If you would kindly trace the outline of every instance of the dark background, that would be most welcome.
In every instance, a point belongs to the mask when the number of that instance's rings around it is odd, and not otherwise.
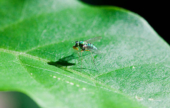
[[[170,45],[170,40],[168,31],[170,31],[169,29],[170,29],[169,25],[170,23],[170,8],[168,1],[163,0],[161,1],[156,0],[158,1],[150,0],[114,0],[80,0],[83,2],[91,5],[108,6],[115,6],[123,8],[129,10],[138,14],[143,17],[162,38]]]

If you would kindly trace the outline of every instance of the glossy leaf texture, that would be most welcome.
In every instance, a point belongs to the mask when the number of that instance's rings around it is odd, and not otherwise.
[[[159,37],[157,33],[153,30],[143,18],[129,11],[116,7],[102,7],[90,6],[79,1],[73,0],[0,0],[0,83],[0,91],[18,91],[26,94],[32,98],[40,107],[57,108],[133,108],[153,107],[151,108],[169,107],[170,100],[169,96],[170,88],[170,81],[169,77],[170,65],[170,49],[168,44]],[[72,47],[75,45],[75,41],[81,41],[90,39],[97,36],[102,36],[101,41],[92,43],[98,48],[100,53],[93,53],[96,66],[94,64],[90,52],[83,52],[81,57],[81,52],[74,51]]]

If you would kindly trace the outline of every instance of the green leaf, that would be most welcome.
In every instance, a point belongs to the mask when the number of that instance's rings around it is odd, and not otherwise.
[[[122,108],[165,107],[170,106],[169,92],[170,92],[169,78],[170,64],[170,51],[169,47],[148,24],[146,21],[139,16],[133,13],[123,9],[115,7],[96,7],[86,5],[79,1],[71,0],[60,1],[58,0],[29,0],[25,1],[21,0],[0,0],[0,68],[0,90],[5,91],[18,91],[26,94],[36,101],[41,107],[72,108]],[[102,36],[101,41],[93,43],[101,53],[97,54],[93,53],[96,66],[94,64],[90,52],[83,52],[81,59],[71,46],[75,46],[75,41],[86,40],[98,36]]]

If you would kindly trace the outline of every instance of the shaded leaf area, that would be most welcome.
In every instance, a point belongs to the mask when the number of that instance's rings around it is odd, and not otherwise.
[[[1,108],[40,108],[31,98],[24,94],[19,92],[0,92],[0,100],[1,100],[0,102]]]
[[[14,4],[9,0],[7,1],[1,0],[0,7],[6,5],[11,8],[8,13],[4,13],[9,11],[3,7],[0,13],[5,20],[0,22],[0,83],[1,81],[0,89],[6,91],[18,91],[27,94],[32,98],[42,107],[55,107],[70,108],[74,107],[97,108],[120,107],[124,108],[141,107],[168,107],[170,100],[168,99],[169,95],[169,83],[170,59],[169,55],[170,51],[169,47],[153,30],[142,18],[128,11],[114,7],[94,7],[88,6],[77,1],[61,1],[51,0],[47,3],[45,0],[39,1],[24,1],[20,3],[20,0]],[[86,40],[98,36],[102,36],[102,41],[93,43],[101,53],[99,54],[93,54],[98,71],[95,67],[90,52],[83,52],[81,57],[77,56],[82,52],[75,52],[72,48],[76,41]],[[10,13],[19,15],[14,18],[10,17],[9,18],[5,15]],[[16,7],[16,11],[12,11],[15,5],[18,5],[18,10]]]

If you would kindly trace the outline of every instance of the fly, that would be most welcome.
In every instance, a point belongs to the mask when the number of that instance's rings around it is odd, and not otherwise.
[[[92,55],[92,52],[97,52],[98,51],[97,47],[90,43],[92,42],[100,40],[102,37],[100,36],[97,37],[95,37],[85,41],[77,41],[75,42],[75,46],[73,46],[73,49],[78,50],[79,50],[80,47],[81,51],[81,55],[82,57],[82,52],[86,51],[90,51],[91,53],[92,58],[95,66],[97,70],[98,70],[95,63],[94,58]],[[82,59],[81,61],[81,68],[82,66]],[[80,56],[78,52],[79,58]]]

